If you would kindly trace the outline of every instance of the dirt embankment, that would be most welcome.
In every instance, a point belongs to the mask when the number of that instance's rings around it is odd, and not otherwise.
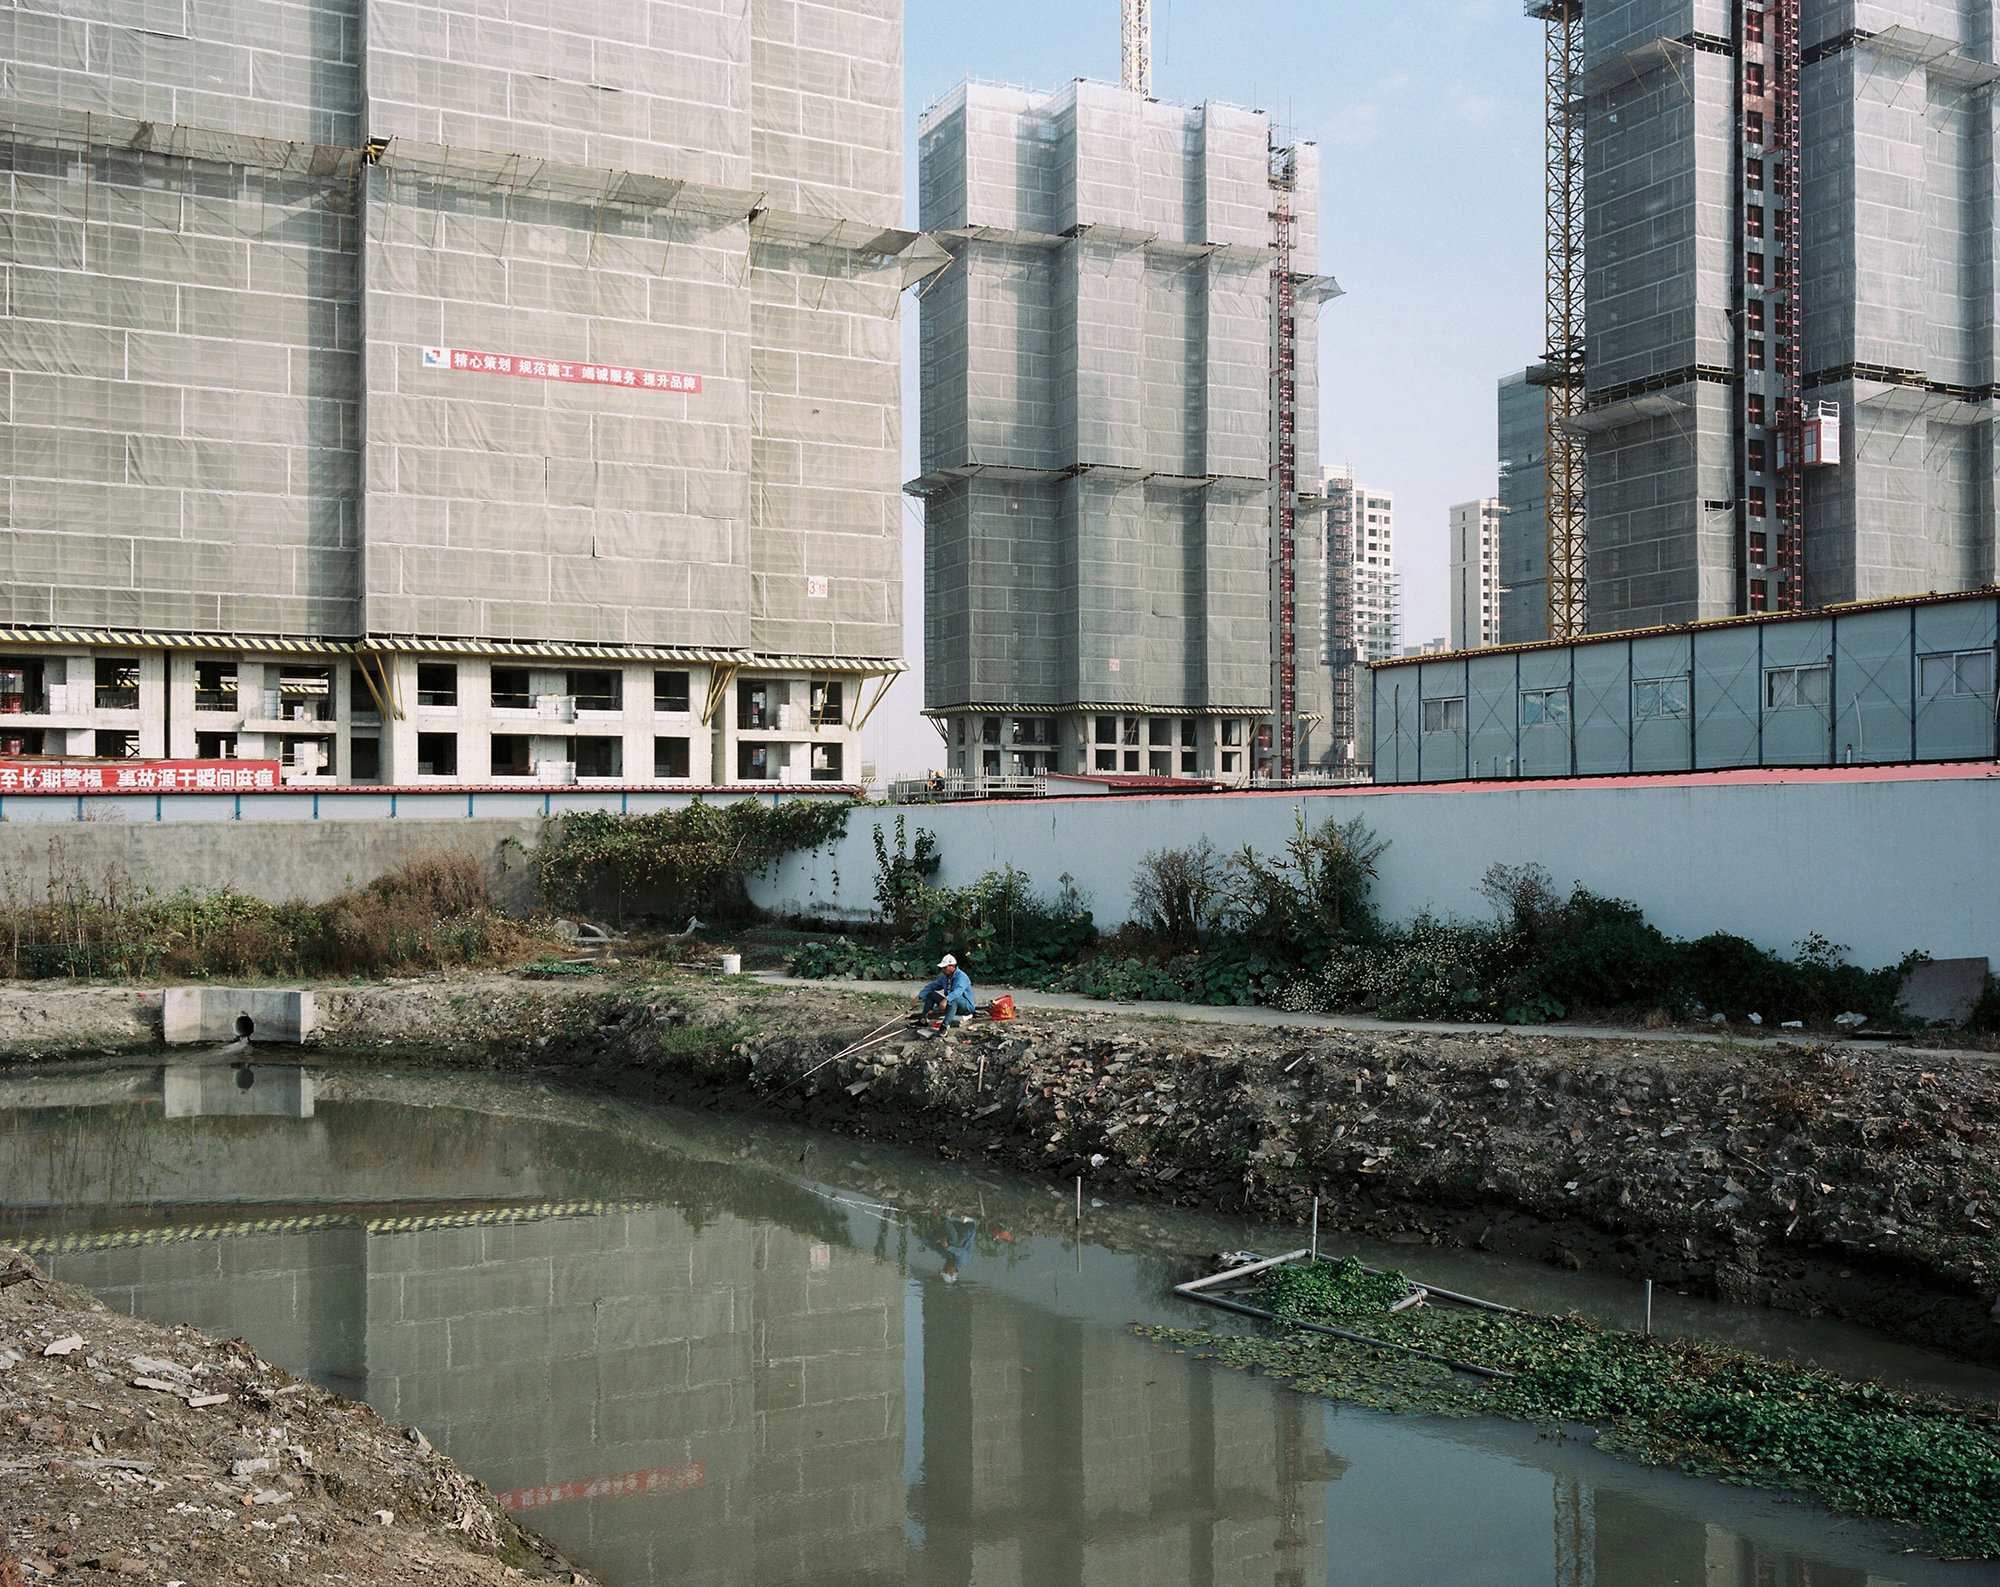
[[[670,980],[449,978],[320,989],[324,1046],[511,1071],[558,1072],[609,1089],[701,1106],[763,1107],[825,1128],[1060,1176],[1084,1174],[1097,1189],[1297,1223],[1320,1195],[1322,1223],[1410,1243],[1450,1243],[1639,1276],[1749,1304],[1846,1317],[1980,1360],[1999,1360],[2000,1105],[1990,1064],[1937,1052],[1566,1040],[1557,1035],[1396,1035],[1171,1022],[1128,1010],[1024,1017],[927,1041],[910,1032],[855,1059],[814,1067],[895,1011],[893,999],[683,975]]]
[[[494,1584],[530,1579],[584,1582],[590,1579],[515,1525],[487,1492],[418,1435],[389,1426],[368,1408],[299,1381],[260,1360],[241,1341],[214,1341],[188,1329],[158,1327],[109,1311],[82,1290],[49,1281],[26,1257],[0,1247],[0,1573],[4,1587],[87,1573],[194,1587],[226,1582],[342,1579],[354,1583]]]

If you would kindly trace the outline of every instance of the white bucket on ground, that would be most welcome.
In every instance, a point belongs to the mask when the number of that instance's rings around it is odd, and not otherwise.
[[[742,972],[742,962],[740,954],[724,954],[721,959],[721,966],[723,975],[736,975]]]

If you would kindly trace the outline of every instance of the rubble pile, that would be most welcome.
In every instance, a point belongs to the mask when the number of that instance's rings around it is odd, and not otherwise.
[[[417,1431],[392,1428],[367,1407],[327,1393],[259,1360],[242,1341],[214,1341],[187,1328],[162,1328],[114,1313],[77,1288],[51,1282],[23,1255],[0,1247],[0,1564],[0,1583],[38,1583],[82,1572],[191,1587],[221,1582],[343,1579],[352,1583],[494,1584],[535,1579],[582,1583],[588,1579],[513,1522],[480,1485],[465,1476]]]

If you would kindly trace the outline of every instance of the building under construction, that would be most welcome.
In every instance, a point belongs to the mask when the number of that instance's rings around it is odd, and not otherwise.
[[[1317,149],[1278,143],[1263,112],[1213,104],[1180,107],[1151,99],[1142,80],[1123,87],[1078,80],[1051,94],[967,83],[924,112],[919,135],[921,225],[953,258],[922,298],[922,475],[908,487],[926,502],[926,711],[946,734],[950,769],[969,776],[1098,771],[1232,779],[1293,776],[1329,755],[1336,738],[1330,672],[1320,664],[1323,535],[1318,515],[1316,348],[1319,302],[1339,289],[1318,273]]]
[[[506,0],[421,7],[353,0],[149,2],[9,10],[4,30],[7,264],[0,360],[10,376],[0,598],[0,754],[282,759],[289,780],[852,781],[868,703],[901,666],[898,305],[905,284],[943,256],[902,222],[900,8],[862,0],[712,6],[692,0]]]
[[[1997,76],[1991,7],[1887,0],[1860,7],[1832,0],[1530,0],[1549,32],[1549,355],[1531,374],[1547,393],[1546,520],[1510,514],[1502,573],[1512,588],[1505,637],[1531,638],[1537,597],[1554,617],[1551,638],[1974,587],[1995,577],[1995,222],[1990,88]],[[1579,536],[1568,466],[1579,447],[1586,464],[1587,533]],[[1527,537],[1544,534],[1553,572],[1539,590]],[[1587,583],[1567,580],[1587,547]]]

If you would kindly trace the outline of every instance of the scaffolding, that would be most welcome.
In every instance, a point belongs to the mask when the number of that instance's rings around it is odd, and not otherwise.
[[[1540,376],[1545,385],[1548,552],[1548,638],[1559,640],[1583,635],[1588,623],[1588,578],[1585,511],[1586,442],[1571,423],[1585,410],[1584,173],[1585,114],[1576,87],[1583,64],[1583,0],[1527,0],[1526,13],[1545,24],[1546,114],[1546,351]]]

